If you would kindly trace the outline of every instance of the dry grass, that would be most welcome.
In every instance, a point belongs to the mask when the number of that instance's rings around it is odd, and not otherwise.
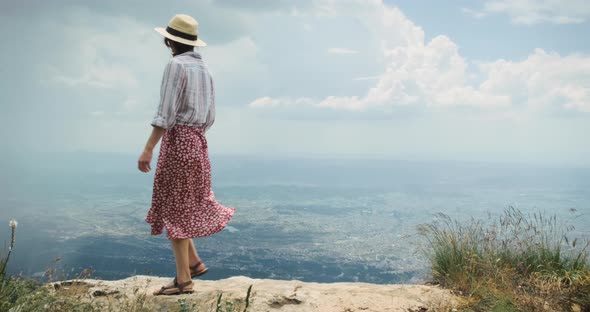
[[[436,222],[419,226],[419,231],[427,240],[426,252],[432,264],[433,282],[452,289],[472,300],[472,310],[477,311],[569,311],[576,305],[583,311],[590,311],[590,266],[588,260],[588,242],[580,244],[578,239],[571,240],[568,235],[574,228],[561,223],[555,216],[548,217],[538,213],[526,215],[511,206],[496,220],[491,219],[487,222],[473,220],[467,224],[462,224],[440,213]]]
[[[105,294],[89,294],[91,286],[82,280],[91,278],[95,271],[92,266],[71,277],[66,272],[65,267],[60,269],[60,258],[56,258],[47,268],[42,280],[23,279],[19,276],[13,277],[4,273],[15,243],[15,230],[18,223],[14,220],[10,220],[11,238],[8,253],[5,246],[0,255],[0,311],[22,312],[35,311],[48,311],[65,312],[88,311],[92,312],[97,311],[147,312],[163,309],[158,307],[153,297],[140,292],[139,288],[135,288],[133,294],[128,295],[117,292]],[[213,306],[209,310],[214,309],[218,312],[247,312],[251,293],[251,285],[247,292],[245,300],[226,300],[221,303],[221,293],[217,305]],[[166,310],[185,312],[197,312],[196,304],[180,299],[175,306],[170,309],[166,306]]]

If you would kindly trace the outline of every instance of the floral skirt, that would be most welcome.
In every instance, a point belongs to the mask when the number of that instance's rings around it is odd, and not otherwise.
[[[151,224],[151,235],[160,235],[165,227],[169,239],[183,239],[209,236],[223,230],[234,214],[235,209],[223,206],[217,202],[211,187],[211,167],[208,155],[207,143],[203,129],[184,125],[177,125],[167,130],[162,139],[153,186],[152,204],[145,221]]]

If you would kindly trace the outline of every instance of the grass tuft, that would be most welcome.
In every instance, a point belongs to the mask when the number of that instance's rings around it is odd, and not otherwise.
[[[419,226],[419,232],[426,238],[427,244],[425,251],[432,265],[433,282],[474,298],[474,307],[480,306],[484,311],[542,311],[548,307],[555,310],[570,311],[575,304],[583,311],[590,311],[590,266],[588,260],[588,248],[590,241],[581,246],[578,239],[571,240],[568,236],[575,228],[559,222],[556,216],[547,216],[541,213],[525,214],[513,207],[508,207],[497,220],[489,218],[487,222],[473,219],[464,225],[444,214],[438,214],[435,222]]]

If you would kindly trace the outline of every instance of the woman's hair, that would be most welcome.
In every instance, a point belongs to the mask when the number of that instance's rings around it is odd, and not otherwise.
[[[189,45],[184,44],[171,40],[167,38],[164,38],[164,42],[167,47],[171,47],[174,46],[174,50],[176,51],[176,55],[191,51],[194,51],[194,47]]]

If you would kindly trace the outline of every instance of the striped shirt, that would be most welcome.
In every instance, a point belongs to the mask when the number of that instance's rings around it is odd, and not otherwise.
[[[168,129],[177,124],[201,127],[205,130],[209,129],[214,122],[215,114],[214,88],[212,78],[205,65],[199,53],[191,51],[174,56],[165,68],[162,81],[160,95],[160,102],[155,117],[150,125]]]

